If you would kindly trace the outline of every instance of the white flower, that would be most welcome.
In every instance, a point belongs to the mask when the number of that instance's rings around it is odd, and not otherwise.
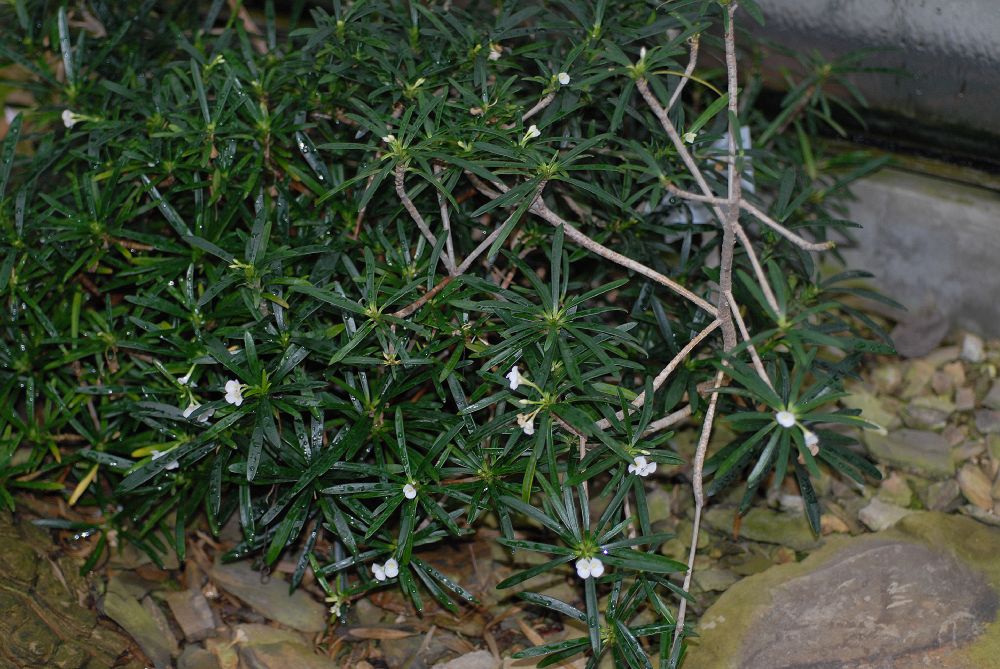
[[[183,376],[178,378],[177,380],[180,385],[188,385],[190,382],[193,373],[193,369]]]
[[[775,413],[775,420],[782,428],[792,428],[796,423],[796,418],[792,412],[785,410]]]
[[[330,613],[335,617],[339,618],[341,615],[341,602],[338,601],[331,606],[329,608]]]
[[[153,450],[151,454],[154,461],[159,459],[167,455],[169,451],[162,451]],[[179,468],[179,463],[175,460],[174,460],[167,463],[164,467],[165,470],[173,470]]]
[[[496,61],[500,59],[502,55],[503,48],[500,44],[492,43],[490,45],[490,51],[488,57],[489,61]]]
[[[519,413],[517,416],[517,421],[519,426],[527,436],[533,435],[535,431],[533,423],[534,414],[527,414]]]
[[[384,581],[390,578],[395,578],[399,573],[399,567],[397,561],[391,557],[383,565],[377,564],[372,564],[372,571],[377,581]]]
[[[596,558],[580,558],[575,564],[578,575],[583,579],[592,577],[597,578],[601,576],[604,572],[604,567],[602,562]]]
[[[533,139],[542,135],[536,124],[532,124],[527,131],[525,137],[527,139]]]
[[[640,60],[644,60],[647,54],[647,50],[644,46],[640,48],[639,57],[640,55]]]
[[[807,429],[803,428],[803,432],[805,444],[813,456],[817,456],[819,449],[819,438],[815,433]]]
[[[412,483],[408,483],[403,486],[403,494],[406,499],[413,499],[417,497],[417,492],[415,487]]]
[[[65,127],[67,128],[71,128],[78,122],[85,119],[81,116],[76,114],[69,109],[65,109],[62,113],[61,117]]]
[[[225,399],[227,402],[236,406],[240,406],[243,402],[242,389],[242,385],[236,380],[228,380],[225,385]]]
[[[191,401],[187,408],[183,410],[182,414],[184,418],[190,418],[191,416],[201,406],[198,402]],[[214,413],[214,409],[210,408],[200,414],[196,420],[201,423],[208,423],[210,418]]]
[[[395,142],[396,138],[391,134],[389,134],[382,138],[383,142],[387,144],[391,144]]]
[[[695,132],[688,132],[683,135],[683,139],[685,143],[691,144],[695,142],[697,135]]]
[[[521,381],[521,376],[518,368],[515,364],[511,369],[505,376],[509,381],[509,385],[511,390],[517,389]]]
[[[657,470],[657,462],[648,462],[646,457],[640,455],[635,457],[632,464],[628,465],[628,471],[641,477],[645,477]]]
[[[557,75],[557,79],[559,84],[564,86],[569,84],[571,80],[570,75],[566,72],[561,72]]]

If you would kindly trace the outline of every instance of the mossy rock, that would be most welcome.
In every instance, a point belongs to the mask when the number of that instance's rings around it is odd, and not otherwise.
[[[685,666],[694,669],[870,669],[875,668],[910,669],[931,666],[941,669],[1000,669],[1000,623],[996,621],[1000,597],[1000,531],[967,518],[923,511],[906,517],[891,530],[857,537],[830,537],[825,546],[801,562],[777,566],[733,585],[703,616],[698,629],[701,636],[692,640]]]
[[[131,642],[125,637],[102,623],[95,612],[81,605],[90,595],[89,584],[79,575],[80,561],[65,556],[44,532],[27,521],[14,519],[8,512],[0,512],[0,603],[0,667],[16,667],[20,669],[104,669],[110,667],[143,667],[141,663],[130,659]]]

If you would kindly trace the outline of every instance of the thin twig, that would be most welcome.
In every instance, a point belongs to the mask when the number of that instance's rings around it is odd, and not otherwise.
[[[684,346],[669,362],[653,380],[652,387],[654,393],[660,388],[676,367],[686,360],[693,350],[722,323],[719,319],[715,319]],[[631,402],[630,413],[642,407],[646,399],[644,390]],[[608,428],[611,424],[609,419],[605,418],[595,423],[595,428],[603,430]],[[615,417],[619,420],[624,419],[624,411],[617,411]]]
[[[666,106],[666,112],[672,109],[674,105],[679,98],[684,88],[692,75],[697,63],[699,50],[700,35],[696,34],[691,36],[690,40],[690,47],[689,60],[683,76],[678,83]]]
[[[456,277],[453,275],[445,278],[409,305],[393,313],[392,316],[396,318],[406,318],[413,314],[448,285]]]
[[[736,162],[736,129],[734,123],[737,114],[738,76],[735,49],[735,24],[734,17],[738,3],[734,1],[729,4],[725,35],[726,68],[728,77],[729,139],[728,201],[726,216],[720,219],[724,226],[720,273],[719,317],[722,322],[724,350],[728,352],[737,344],[732,312],[735,301],[730,301],[734,253],[736,238],[736,228],[739,224],[742,176]],[[700,522],[705,502],[704,493],[704,465],[720,393],[716,390],[711,394],[695,456],[692,477],[693,490],[695,499],[695,511],[688,562],[683,588],[685,594],[690,591],[700,530]],[[674,635],[674,645],[671,655],[671,666],[675,666],[680,653],[686,613],[686,599],[681,597]],[[721,386],[725,372],[720,368],[715,377],[716,388]],[[711,195],[710,190],[706,192],[704,179],[695,175],[705,195]]]
[[[644,436],[652,434],[668,428],[690,417],[692,413],[692,409],[690,403],[685,407],[651,423],[643,433]]]
[[[737,304],[731,292],[727,291],[725,294],[733,316],[743,339],[747,344],[747,349],[750,354],[754,367],[762,381],[772,390],[774,390],[773,385],[765,370],[761,359],[758,354],[755,347],[751,342],[751,337],[741,315]]]
[[[406,165],[401,162],[395,167],[395,190],[402,204],[416,224],[427,241],[434,247],[437,245],[437,238],[431,231],[408,195],[405,188],[405,177]],[[456,269],[447,256],[442,256],[442,259],[448,272],[453,276],[457,273]]]
[[[648,82],[644,79],[637,79],[636,85],[640,93],[652,110],[670,139],[679,156],[705,196],[716,197],[705,179],[687,147],[669,117],[667,110],[661,106],[649,87]],[[725,216],[716,204],[713,208],[719,221],[725,221]]]
[[[350,237],[353,240],[358,239],[367,208],[367,204],[366,204],[360,208],[356,217],[354,228]],[[370,189],[377,175],[377,172],[370,175],[367,181],[365,190]],[[376,160],[380,159],[381,155],[381,152],[376,152]]]
[[[437,245],[437,238],[427,225],[417,208],[413,203],[406,191],[406,165],[400,162],[396,167],[396,193],[399,197],[399,201],[403,203],[403,207],[420,229],[420,232],[432,247]],[[455,275],[455,267],[450,264],[446,255],[441,258],[450,275]]]
[[[545,109],[555,99],[556,93],[553,91],[545,96],[533,107],[522,116],[522,121],[525,121],[537,113]]]
[[[485,252],[500,234],[505,226],[506,222],[498,226],[485,238],[478,245],[455,270],[455,272],[438,283],[433,288],[409,305],[393,313],[392,316],[399,318],[405,318],[413,314],[450,283],[455,277],[465,274],[480,255]],[[544,180],[540,185],[536,195],[545,184]]]
[[[835,246],[835,242],[831,241],[820,243],[812,243],[796,234],[767,215],[741,197],[739,204],[740,208],[746,211],[803,250],[812,251],[822,251],[831,249]],[[728,205],[729,199],[713,196],[701,195],[680,189],[673,184],[667,183],[666,188],[670,193],[683,199],[720,206]]]
[[[696,452],[692,480],[695,499],[695,509],[687,567],[683,587],[683,592],[690,592],[698,541],[702,513],[704,506],[703,473],[705,456],[713,425],[719,392],[713,392],[709,401]],[[672,652],[672,658],[679,653],[679,644],[683,631],[687,605],[687,599],[682,597],[679,606],[674,635],[674,648]],[[720,369],[716,376],[716,387],[720,386],[724,372]]]
[[[446,233],[445,250],[451,267],[455,268],[456,264],[450,220],[450,216],[448,207],[447,200],[439,190],[437,196],[439,204],[443,227]],[[435,177],[439,175],[443,169],[441,165],[437,164],[434,168]]]
[[[530,211],[557,227],[562,226],[567,237],[593,253],[647,277],[668,288],[692,302],[713,316],[718,315],[715,307],[683,286],[664,275],[641,263],[614,251],[599,243],[577,229],[546,206],[539,196],[528,209]],[[492,182],[495,187],[504,193],[510,191],[507,186],[498,182]],[[490,189],[481,189],[484,195],[491,198]],[[474,178],[473,183],[483,184],[480,180]]]
[[[738,224],[735,229],[738,238],[745,251],[754,271],[759,285],[763,293],[768,304],[776,315],[780,315],[781,311],[776,298],[772,290],[754,249],[751,241],[742,226]]]
[[[741,207],[753,216],[800,248],[807,251],[822,251],[834,248],[836,244],[833,240],[820,243],[812,243],[787,229],[756,207],[744,200],[740,204]]]

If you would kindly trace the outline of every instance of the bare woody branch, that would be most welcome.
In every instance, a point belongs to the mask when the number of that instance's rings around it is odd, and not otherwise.
[[[536,198],[528,210],[557,227],[563,226],[565,235],[573,241],[593,253],[653,280],[694,303],[699,307],[713,316],[717,315],[716,307],[675,281],[643,264],[608,248],[580,231],[546,206],[540,197]],[[485,186],[483,182],[474,175],[468,174],[473,183],[485,196],[495,199],[498,195],[495,191]],[[492,182],[493,186],[502,193],[508,192],[510,188],[499,182]]]
[[[677,85],[666,106],[666,111],[669,112],[680,97],[696,66],[698,58],[699,49],[700,35],[695,34],[689,39],[690,47],[688,64],[683,75]]]
[[[393,313],[392,316],[399,318],[405,318],[413,314],[448,285],[455,277],[465,274],[475,261],[485,252],[501,233],[507,221],[498,226],[486,237],[478,245],[455,270],[454,274],[447,277],[437,284],[426,293],[409,305]],[[546,182],[544,181],[539,184],[535,197],[537,197]]]
[[[455,255],[451,227],[450,215],[447,200],[439,190],[437,195],[443,227],[446,233],[445,248],[445,252],[448,258],[448,262],[452,267],[456,267]],[[443,168],[439,163],[434,169],[435,176],[439,175]]]
[[[773,229],[779,234],[804,250],[811,251],[822,251],[834,248],[836,242],[830,241],[819,243],[811,243],[797,235],[775,221],[773,219],[753,205],[743,200],[739,205],[746,211],[769,227]]]
[[[554,91],[545,96],[528,111],[522,116],[522,121],[526,121],[531,117],[543,110],[552,103],[555,98],[556,94]]]
[[[739,221],[742,176],[737,163],[734,119],[737,113],[738,78],[735,50],[735,12],[738,4],[733,0],[727,7],[725,42],[729,114],[729,140],[728,199],[725,217],[719,216],[724,225],[720,273],[719,317],[722,323],[725,350],[729,351],[737,344],[732,312],[736,302],[731,299],[731,284],[736,234]],[[705,503],[704,488],[704,465],[720,393],[716,390],[711,394],[695,456],[692,476],[695,510],[687,568],[683,586],[684,592],[689,592],[697,549],[701,518]],[[677,616],[671,660],[671,666],[675,666],[679,656],[686,612],[686,599],[682,597]],[[705,195],[714,195],[695,165],[692,174]],[[672,141],[677,134],[664,110],[663,116],[656,115],[672,129]],[[725,372],[720,368],[715,377],[716,388],[721,386]],[[656,102],[647,86],[643,86],[644,96]],[[681,142],[675,142],[675,146],[680,145],[689,161],[691,157]]]
[[[687,359],[696,347],[722,323],[719,319],[715,319],[686,344],[669,362],[653,380],[652,388],[655,393],[678,366]],[[643,390],[631,403],[630,412],[641,408],[647,399]],[[606,418],[594,423],[597,429],[607,429],[612,423]],[[622,420],[625,414],[619,410],[616,414],[617,420]]]
[[[437,238],[431,231],[408,195],[405,186],[405,177],[406,165],[401,162],[395,167],[395,188],[397,195],[404,207],[410,215],[427,241],[433,246],[437,246]],[[455,276],[457,268],[453,265],[447,255],[443,255],[442,259],[450,275]]]
[[[758,375],[765,384],[774,391],[773,385],[765,370],[755,347],[751,342],[751,337],[739,311],[738,306],[731,292],[726,292],[725,294],[733,316],[743,339],[747,344],[747,349],[750,354],[753,365]]]
[[[768,304],[775,314],[780,314],[781,310],[768,280],[758,259],[752,243],[741,225],[736,225],[736,233],[745,251],[753,269],[759,285]]]
[[[690,403],[681,409],[671,413],[666,416],[651,423],[644,432],[644,436],[652,434],[668,428],[688,418],[692,415],[692,409]]]

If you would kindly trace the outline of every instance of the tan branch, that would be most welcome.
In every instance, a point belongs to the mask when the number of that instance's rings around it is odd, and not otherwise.
[[[753,205],[744,200],[739,203],[741,207],[753,216],[800,248],[807,251],[822,251],[834,248],[836,242],[830,241],[819,243],[813,243],[790,231]]]
[[[589,251],[657,282],[689,300],[713,316],[718,315],[715,307],[680,284],[666,276],[641,263],[608,248],[580,231],[546,206],[539,196],[528,209],[557,228],[562,225],[566,236]],[[507,186],[499,182],[493,182],[494,186],[504,193],[510,191]],[[490,197],[489,189],[481,190],[485,196]],[[473,183],[483,183],[476,178]]]
[[[684,88],[692,75],[697,63],[699,50],[700,35],[695,34],[690,39],[690,45],[689,60],[683,76],[678,83],[666,106],[666,112],[672,109],[674,105],[679,98]]]
[[[537,113],[543,110],[552,103],[555,98],[556,94],[554,91],[545,96],[534,106],[522,116],[522,121],[525,121]]]
[[[762,381],[772,390],[774,390],[773,385],[754,346],[751,342],[751,337],[739,311],[738,305],[732,293],[727,291],[725,294],[733,316],[743,339],[747,344],[747,349],[750,354],[754,367]]]
[[[660,388],[676,367],[686,360],[693,350],[722,323],[719,319],[715,319],[684,346],[669,362],[653,380],[652,387],[654,393]],[[642,407],[646,401],[645,390],[631,402],[630,413]],[[594,423],[597,429],[607,429],[610,425],[610,421],[606,418]],[[625,414],[619,410],[616,414],[617,420],[622,420]]]
[[[406,164],[398,163],[395,169],[395,190],[402,204],[416,224],[422,234],[432,247],[437,246],[437,238],[431,231],[424,220],[422,216],[406,192],[404,179],[405,179]],[[456,269],[445,254],[442,259],[449,274],[453,276],[457,273]]]
[[[781,311],[776,298],[759,261],[750,239],[741,225],[737,225],[735,230],[738,238],[744,248],[756,276],[759,285],[763,293],[768,304],[776,315],[780,315]]]
[[[692,415],[692,409],[690,403],[684,407],[671,413],[666,416],[651,423],[644,432],[643,435],[650,435],[668,428],[688,418]]]

